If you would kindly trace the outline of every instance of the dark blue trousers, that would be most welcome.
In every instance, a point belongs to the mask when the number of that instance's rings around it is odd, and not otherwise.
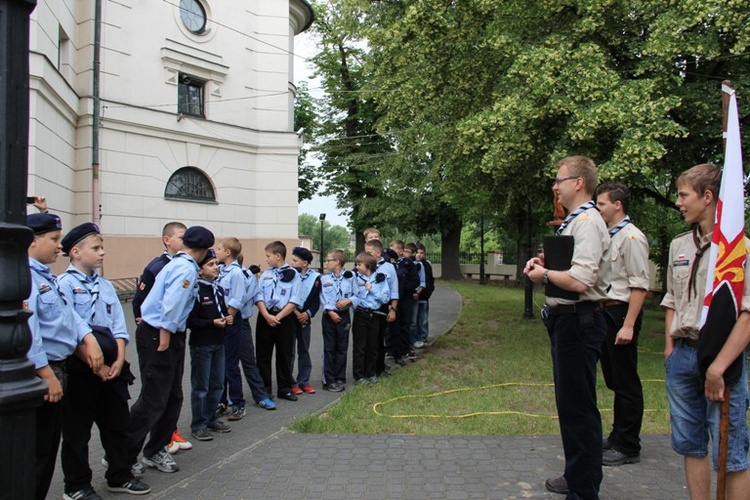
[[[597,500],[602,477],[602,431],[601,416],[598,409],[596,391],[597,364],[606,329],[603,311],[598,309],[586,317],[575,313],[550,317],[547,326],[551,344],[556,403],[566,463],[564,475],[569,489],[567,500]]]
[[[328,384],[338,381],[346,382],[346,369],[350,327],[351,323],[350,311],[337,312],[341,318],[340,323],[334,323],[328,314],[324,313],[322,317],[323,349],[324,349],[323,360],[323,383]]]
[[[240,360],[242,341],[242,324],[247,322],[243,320],[241,313],[237,312],[234,318],[232,325],[228,325],[225,329],[224,344],[226,393],[222,397],[222,403],[226,404],[229,400],[233,406],[244,407],[245,405],[240,367]]]

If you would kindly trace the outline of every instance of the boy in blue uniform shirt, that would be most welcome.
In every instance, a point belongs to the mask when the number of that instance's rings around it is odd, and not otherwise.
[[[324,357],[323,364],[323,389],[333,392],[340,392],[345,389],[346,377],[346,368],[351,318],[350,314],[351,298],[356,294],[356,280],[353,272],[342,269],[346,262],[346,258],[343,250],[335,249],[329,252],[327,258],[327,268],[330,272],[321,277],[321,307],[324,312],[322,319]]]
[[[309,382],[312,369],[312,365],[309,352],[311,337],[311,319],[317,312],[320,306],[320,274],[309,267],[313,259],[312,253],[308,249],[301,247],[295,247],[292,252],[291,265],[300,273],[301,285],[300,296],[303,300],[303,305],[296,308],[294,312],[297,320],[295,327],[295,337],[297,350],[298,370],[298,375],[292,389],[294,394],[298,395],[303,393],[314,394],[315,390]],[[294,370],[294,351],[293,349],[291,362],[292,374]]]
[[[271,267],[262,274],[255,300],[259,313],[256,329],[257,357],[258,365],[267,393],[272,394],[271,360],[276,349],[276,369],[278,397],[291,401],[297,401],[298,397],[291,392],[294,381],[291,371],[291,358],[293,346],[295,317],[293,313],[296,307],[303,304],[299,296],[300,288],[300,279],[297,271],[286,264],[286,246],[281,241],[273,241],[264,248],[267,264]]]
[[[195,284],[198,278],[198,262],[204,259],[208,250],[214,243],[214,236],[207,228],[194,226],[185,231],[183,237],[184,251],[178,253],[157,276],[152,289],[142,306],[142,321],[137,327],[136,338],[142,381],[141,394],[132,407],[129,429],[129,463],[135,463],[139,452],[143,449],[143,464],[168,473],[180,470],[171,455],[165,448],[170,441],[179,417],[183,401],[182,380],[184,365],[186,323],[196,296]],[[150,438],[144,447],[145,438],[150,432]]]
[[[81,344],[79,353],[94,374],[99,372],[103,364],[103,354],[96,339],[88,326],[72,309],[72,295],[66,295],[59,287],[57,280],[48,266],[56,261],[61,248],[61,221],[58,216],[47,213],[27,215],[27,224],[34,232],[34,238],[28,250],[32,284],[30,296],[23,305],[34,314],[27,320],[33,341],[26,357],[34,364],[37,375],[47,383],[49,390],[44,397],[45,403],[36,409],[36,467],[35,471],[36,499],[42,499],[46,497],[53,474],[61,436],[62,408],[61,400],[66,389],[66,368],[67,360]]]
[[[352,364],[355,383],[373,383],[379,381],[376,372],[377,358],[379,350],[378,342],[380,318],[384,314],[379,310],[391,299],[385,275],[376,272],[377,262],[373,256],[363,252],[357,256],[355,266],[357,273],[357,291],[351,299],[352,306],[355,310],[352,328],[353,346]]]
[[[115,290],[110,282],[96,273],[96,269],[101,268],[105,254],[103,240],[97,226],[92,223],[84,223],[71,230],[61,242],[63,253],[70,256],[71,263],[65,273],[58,278],[60,288],[73,298],[73,308],[82,319],[90,324],[104,354],[104,365],[98,374],[93,373],[76,357],[69,358],[67,368],[69,384],[63,411],[63,437],[61,457],[65,481],[65,498],[98,498],[91,485],[92,473],[89,463],[89,443],[92,425],[96,423],[100,433],[102,444],[108,457],[107,482],[109,491],[146,494],[151,491],[150,487],[134,477],[127,459],[127,428],[129,416],[129,392],[127,387],[134,379],[125,358],[126,346],[129,340],[124,314]]]
[[[386,369],[385,360],[385,352],[386,350],[385,341],[387,325],[396,321],[396,311],[399,300],[399,282],[395,267],[390,262],[383,258],[383,248],[381,240],[371,240],[365,243],[365,251],[376,259],[377,263],[377,272],[386,275],[386,282],[388,285],[390,295],[390,299],[389,303],[382,306],[381,310],[386,316],[380,316],[379,335],[379,348],[376,371],[378,376],[388,373]]]

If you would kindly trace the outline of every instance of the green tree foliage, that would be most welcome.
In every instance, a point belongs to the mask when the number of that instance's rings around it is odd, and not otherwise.
[[[349,245],[349,233],[346,228],[338,225],[332,226],[328,220],[323,221],[323,237],[324,249],[326,252],[333,248],[346,249]],[[321,224],[318,217],[310,214],[303,213],[298,215],[298,229],[299,235],[313,237],[313,250],[320,250]]]
[[[317,192],[320,186],[320,180],[316,169],[309,161],[309,155],[311,148],[310,142],[315,138],[317,127],[317,112],[314,100],[309,94],[307,82],[301,82],[297,89],[295,98],[294,131],[302,131],[303,144],[298,157],[298,202],[312,198]]]

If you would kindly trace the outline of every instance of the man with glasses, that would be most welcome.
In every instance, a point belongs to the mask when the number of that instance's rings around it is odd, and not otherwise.
[[[527,262],[524,272],[533,282],[553,285],[560,293],[553,293],[553,287],[547,287],[543,317],[550,337],[556,401],[566,463],[564,475],[546,480],[545,486],[551,492],[565,494],[571,499],[597,499],[602,477],[602,431],[601,416],[597,407],[596,388],[597,364],[606,330],[604,315],[599,302],[606,299],[606,282],[610,240],[606,225],[592,200],[597,184],[597,171],[595,163],[589,158],[582,156],[570,156],[557,163],[558,174],[552,188],[559,201],[569,213],[555,234],[573,236],[573,251],[569,270],[551,270],[545,267],[545,256],[535,257]]]

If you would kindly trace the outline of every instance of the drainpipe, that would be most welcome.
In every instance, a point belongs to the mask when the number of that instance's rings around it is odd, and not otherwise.
[[[93,111],[92,134],[92,221],[99,226],[101,209],[100,205],[99,178],[100,163],[99,158],[99,134],[101,113],[100,112],[100,60],[101,38],[101,12],[102,8],[101,4],[101,0],[95,0],[94,27],[93,73]]]

